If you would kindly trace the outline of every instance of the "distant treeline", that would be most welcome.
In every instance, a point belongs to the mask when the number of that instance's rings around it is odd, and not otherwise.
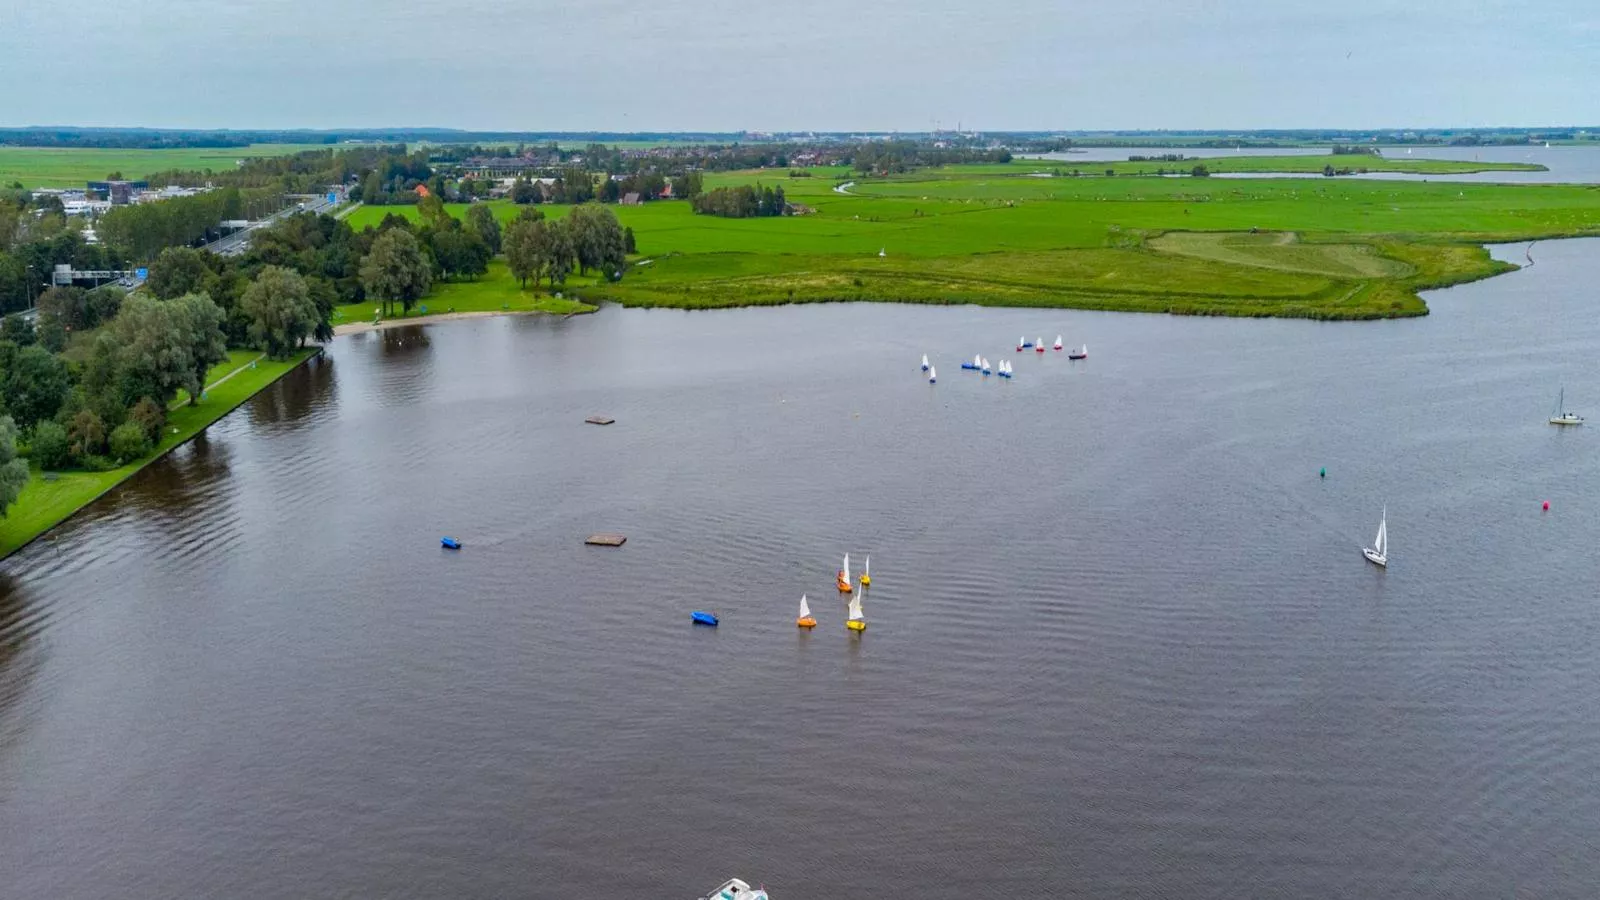
[[[925,142],[905,140],[901,141],[867,142],[854,147],[850,162],[856,170],[864,174],[878,173],[883,174],[903,172],[922,167],[970,163],[1009,163],[1013,159],[1010,150],[981,147],[942,147]]]
[[[78,128],[26,127],[22,128],[0,128],[0,145],[47,147],[146,149],[179,148],[235,148],[260,143],[297,144],[342,144],[352,142],[394,143],[399,142],[460,143],[483,142],[503,143],[699,141],[720,142],[739,139],[733,133],[707,133],[543,132],[482,132],[421,128],[325,130],[298,129],[282,130],[179,130],[136,128]]]

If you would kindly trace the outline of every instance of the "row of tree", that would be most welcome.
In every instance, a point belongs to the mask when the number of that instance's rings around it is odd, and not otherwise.
[[[242,218],[250,201],[271,201],[274,208],[279,196],[270,191],[244,192],[237,188],[222,188],[185,197],[114,207],[101,216],[95,224],[100,240],[126,258],[141,261],[151,261],[163,248],[193,244],[221,236],[221,223],[225,220]]]
[[[694,197],[691,202],[694,213],[731,218],[742,218],[786,215],[788,206],[781,186],[774,188],[763,187],[759,184],[717,188]]]
[[[565,219],[549,221],[539,209],[526,209],[505,229],[504,246],[508,268],[524,287],[531,277],[536,287],[542,278],[548,277],[552,286],[563,284],[575,265],[581,275],[597,269],[609,280],[620,278],[628,253],[636,252],[632,230],[621,227],[612,210],[595,204],[577,206]]]

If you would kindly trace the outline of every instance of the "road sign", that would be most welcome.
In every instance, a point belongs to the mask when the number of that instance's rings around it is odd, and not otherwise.
[[[146,280],[148,276],[148,269],[143,267],[135,268],[135,275],[138,280]]]
[[[337,194],[334,192],[329,192],[327,196],[327,201],[330,205],[337,203]]]

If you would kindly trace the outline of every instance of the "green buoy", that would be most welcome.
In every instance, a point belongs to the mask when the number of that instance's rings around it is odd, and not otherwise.
[[[1326,478],[1326,468],[1324,467],[1320,469],[1319,476],[1321,478]]]

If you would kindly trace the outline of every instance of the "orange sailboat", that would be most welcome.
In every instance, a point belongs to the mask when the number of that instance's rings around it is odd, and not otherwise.
[[[803,594],[800,604],[799,615],[797,619],[797,627],[810,629],[816,625],[816,621],[810,612],[806,596]]]
[[[843,566],[837,575],[837,589],[842,593],[850,593],[854,590],[851,580],[849,570],[849,556],[848,553],[844,555]]]

